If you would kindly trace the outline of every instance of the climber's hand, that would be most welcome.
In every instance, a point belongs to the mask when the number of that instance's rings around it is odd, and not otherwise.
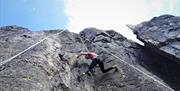
[[[78,53],[77,54],[77,58],[79,58],[82,54],[82,52]]]

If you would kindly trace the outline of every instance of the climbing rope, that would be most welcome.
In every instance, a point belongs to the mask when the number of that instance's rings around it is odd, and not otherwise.
[[[86,80],[84,80],[85,86],[85,87],[87,90],[88,91],[93,91],[93,89],[91,85],[90,84],[88,85],[86,84],[90,83]],[[80,36],[79,37],[87,52],[88,51],[89,53],[89,50],[86,46],[84,42]],[[90,85],[90,86],[89,87],[89,85]]]
[[[12,60],[25,52],[31,49],[41,43],[45,40],[52,36],[57,35],[67,30],[63,30],[55,34],[51,35],[48,36],[36,43],[32,45],[26,49],[19,53],[8,59],[4,61],[0,62],[0,66],[1,66],[7,63],[8,62],[12,61]]]
[[[80,36],[79,34],[79,37],[84,46],[87,52],[88,51],[89,53],[89,50],[86,46],[83,40]]]
[[[115,57],[125,64],[140,72],[140,73],[144,73],[143,74],[151,79],[152,79],[156,82],[167,88],[172,91],[176,91],[175,90],[166,85],[160,81],[153,77],[147,74],[136,67],[123,60],[117,56],[113,54],[104,48],[99,46],[99,45],[96,44],[92,42],[92,44],[97,46],[108,53]],[[80,35],[79,35],[84,46],[85,45],[86,46],[85,44]],[[85,39],[86,42],[86,40],[90,42],[88,39]],[[86,47],[86,48],[87,48],[88,47]]]

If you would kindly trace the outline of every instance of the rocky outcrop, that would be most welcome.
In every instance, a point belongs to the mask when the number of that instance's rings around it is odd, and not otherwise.
[[[179,65],[180,59],[180,37],[179,39],[180,31],[180,17],[176,16],[168,15],[161,15],[163,16],[155,17],[149,21],[144,22],[135,26],[131,25],[128,25],[129,28],[133,30],[133,31],[137,36],[137,38],[144,42],[145,46],[143,49],[143,60],[141,64],[146,68],[150,70],[155,74],[162,78],[163,79],[178,91],[180,89],[178,85],[176,84],[180,84],[180,75],[178,71],[180,69]]]
[[[4,34],[7,34],[11,32],[12,34],[12,32],[15,33],[21,33],[31,31],[28,29],[23,27],[15,26],[17,25],[14,25],[10,26],[0,27],[1,32],[0,30],[0,32]]]
[[[68,91],[72,90],[75,91],[79,91],[82,89],[87,89],[80,85],[78,87],[77,75],[81,72],[77,72],[71,71],[70,67],[65,59],[69,57],[77,52],[77,50],[82,50],[83,48],[82,44],[78,42],[78,36],[72,33],[64,31],[64,32],[60,34],[63,30],[58,30],[60,31],[54,31],[35,32],[27,33],[29,32],[23,33],[33,37],[25,39],[23,36],[22,39],[21,36],[22,34],[14,36],[15,37],[11,39],[20,38],[21,38],[21,39],[17,40],[13,40],[13,43],[10,43],[15,47],[14,51],[19,50],[24,51],[20,48],[27,48],[32,47],[28,50],[23,52],[12,59],[10,58],[13,56],[10,52],[5,55],[2,55],[3,58],[9,57],[11,60],[3,65],[0,66],[0,90],[3,91],[22,91],[20,90],[27,91]],[[24,44],[28,46],[20,45],[16,45],[16,43],[20,40],[21,40],[22,44]],[[37,43],[40,43],[35,46],[31,47],[32,44],[33,45]],[[60,55],[63,55],[63,59],[60,58]],[[1,63],[5,61],[6,59],[1,61]],[[1,41],[5,44],[7,42]],[[34,35],[37,33],[38,36]],[[29,42],[29,46],[28,44],[27,42]],[[0,53],[3,54],[5,53]]]
[[[155,17],[149,21],[145,22],[142,23],[135,26],[130,26],[130,27],[137,36],[137,38],[141,40],[141,41],[145,43],[145,45],[149,47],[160,54],[167,58],[175,61],[180,62],[180,17],[176,16],[168,15],[161,15],[163,16]]]
[[[24,50],[28,48],[32,45],[38,42],[46,37],[46,36],[56,33],[57,31],[50,32],[52,31],[52,30],[48,32],[47,31],[43,32],[32,32],[26,28],[15,26],[7,26],[5,27],[1,27],[0,30],[0,49],[1,47],[0,56],[0,61],[6,60],[11,57],[14,56]]]
[[[142,51],[139,45],[129,40],[128,40],[124,37],[116,32],[112,30],[108,30],[104,32],[100,31],[94,31],[97,29],[92,28],[91,27],[92,31],[89,31],[90,29],[88,28],[81,32],[80,35],[84,40],[87,47],[88,47],[89,51],[93,51],[97,52],[102,59],[106,63],[106,67],[109,67],[113,65],[118,65],[120,72],[118,73],[113,73],[113,72],[102,74],[102,73],[99,68],[95,70],[95,75],[97,75],[98,76],[94,78],[95,82],[95,90],[100,91],[107,91],[111,90],[116,91],[129,91],[133,90],[138,91],[144,90],[144,91],[148,90],[153,91],[166,91],[170,90],[160,85],[148,77],[143,74],[144,73],[155,77],[160,80],[159,78],[149,72],[139,65],[140,61],[141,59],[142,61],[141,53],[142,55]],[[142,73],[131,67],[129,65],[130,65],[135,67],[143,71],[144,72]],[[91,36],[97,36],[94,38],[88,37],[90,33],[94,35]],[[88,34],[86,31],[88,30]]]
[[[32,32],[25,28],[13,27],[10,26],[1,28],[0,33],[0,58],[0,91],[169,91],[180,90],[178,86],[179,82],[179,75],[174,69],[178,70],[179,65],[175,63],[172,64],[170,60],[166,60],[163,64],[158,60],[165,60],[164,56],[156,55],[151,55],[150,51],[154,51],[149,48],[145,46],[142,46],[126,38],[120,34],[112,30],[102,30],[94,28],[87,28],[82,31],[78,34],[70,32],[66,30],[50,30],[38,32]],[[91,61],[81,57],[77,59],[76,56],[80,51],[93,51],[97,53],[101,58],[104,63],[106,68],[117,65],[119,69],[119,72],[114,72],[114,70],[107,73],[102,73],[98,66],[94,69],[93,74],[81,76],[82,73],[86,71]],[[75,61],[74,64],[70,64],[71,61]],[[173,74],[169,74],[167,73],[173,72]],[[153,67],[148,65],[154,65]],[[15,30],[17,31],[10,31]],[[170,89],[173,88],[174,90]]]

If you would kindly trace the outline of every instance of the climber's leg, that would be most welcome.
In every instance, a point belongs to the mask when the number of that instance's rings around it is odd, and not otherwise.
[[[105,73],[113,69],[115,68],[113,67],[112,67],[105,69],[104,67],[104,63],[102,61],[98,61],[99,66],[102,72]]]

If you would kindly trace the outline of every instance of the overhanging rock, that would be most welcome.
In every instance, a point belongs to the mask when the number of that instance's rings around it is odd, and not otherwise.
[[[138,39],[145,43],[146,44],[144,45],[149,47],[160,54],[172,60],[174,60],[178,62],[180,62],[180,18],[179,16],[165,15],[161,15],[163,16],[155,17],[149,21],[144,22],[135,26],[128,26],[129,28],[133,30],[133,31],[137,36]]]

